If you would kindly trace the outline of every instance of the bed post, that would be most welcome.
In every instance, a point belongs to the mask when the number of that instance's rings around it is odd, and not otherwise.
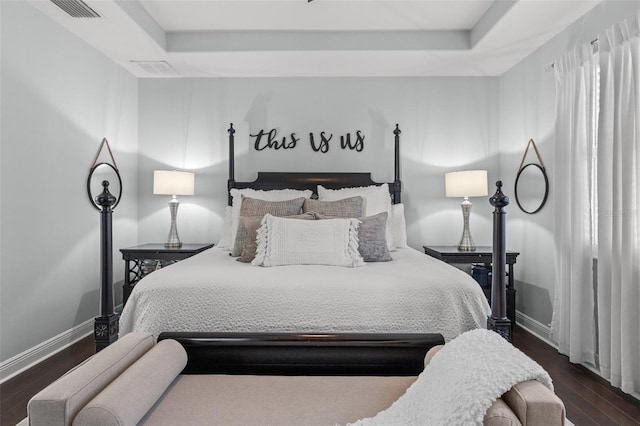
[[[235,187],[235,181],[234,156],[234,136],[235,130],[233,127],[233,123],[230,123],[230,126],[228,130],[229,137],[228,141],[229,149],[228,148],[229,156],[229,166],[228,191],[228,205],[231,206],[232,204],[232,198],[230,190]]]
[[[490,199],[490,204],[495,207],[493,214],[493,248],[492,259],[493,263],[492,270],[491,303],[491,314],[487,319],[487,329],[495,331],[507,340],[511,342],[511,324],[506,315],[506,285],[505,283],[506,271],[505,219],[507,214],[503,208],[509,204],[509,198],[501,191],[502,181],[496,181],[496,193]]]
[[[95,318],[94,323],[94,339],[96,352],[100,351],[118,339],[119,329],[119,314],[114,313],[113,284],[112,236],[112,209],[116,202],[116,197],[109,192],[109,181],[105,180],[102,182],[103,192],[95,198],[96,205],[100,206],[100,238],[101,246],[100,253],[101,259],[100,263],[101,267],[101,303],[100,316]]]
[[[400,176],[400,156],[399,152],[400,146],[400,137],[401,131],[397,123],[395,129],[393,132],[395,136],[394,153],[394,171],[393,194],[393,203],[397,204],[401,203],[401,192],[402,192]]]

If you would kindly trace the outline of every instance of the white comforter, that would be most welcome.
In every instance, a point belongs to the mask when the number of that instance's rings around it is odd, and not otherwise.
[[[310,265],[264,268],[238,262],[225,251],[214,248],[148,275],[137,284],[130,296],[120,318],[120,334],[132,331],[146,331],[157,337],[163,331],[305,332],[312,333],[365,332],[396,333],[441,333],[447,341],[468,330],[486,326],[486,318],[490,308],[478,284],[466,273],[413,249],[407,248],[392,252],[393,262],[368,263],[363,267],[352,268]]]

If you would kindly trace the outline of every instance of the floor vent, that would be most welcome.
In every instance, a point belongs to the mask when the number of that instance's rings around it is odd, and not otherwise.
[[[81,0],[49,0],[69,15],[74,18],[97,18],[101,16],[84,2]]]
[[[148,76],[153,77],[175,77],[180,76],[175,70],[168,62],[164,61],[131,61],[131,63],[137,66],[141,70],[145,72]]]

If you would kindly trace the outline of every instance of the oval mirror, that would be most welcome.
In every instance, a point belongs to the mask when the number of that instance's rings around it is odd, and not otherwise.
[[[87,192],[90,200],[96,209],[101,210],[100,206],[96,203],[95,199],[103,190],[102,182],[106,180],[109,182],[109,192],[116,196],[116,201],[112,208],[113,209],[117,206],[120,201],[122,193],[122,182],[118,171],[112,164],[106,163],[99,163],[92,168],[87,179]]]
[[[530,163],[520,169],[517,175],[515,183],[515,196],[517,204],[522,211],[529,214],[537,213],[544,205],[547,199],[549,188],[548,180],[545,169],[538,164]]]

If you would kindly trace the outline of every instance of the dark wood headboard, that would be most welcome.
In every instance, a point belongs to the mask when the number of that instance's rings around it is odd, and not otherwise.
[[[232,122],[228,130],[229,138],[229,156],[228,205],[232,205],[231,189],[251,188],[261,190],[286,189],[310,189],[316,196],[317,184],[330,189],[376,185],[382,184],[372,180],[371,173],[365,172],[259,172],[256,180],[252,182],[239,182],[235,180],[234,130]],[[401,132],[397,123],[393,132],[395,136],[394,155],[394,181],[388,183],[390,194],[394,204],[401,203],[401,191],[399,145],[400,136]]]

